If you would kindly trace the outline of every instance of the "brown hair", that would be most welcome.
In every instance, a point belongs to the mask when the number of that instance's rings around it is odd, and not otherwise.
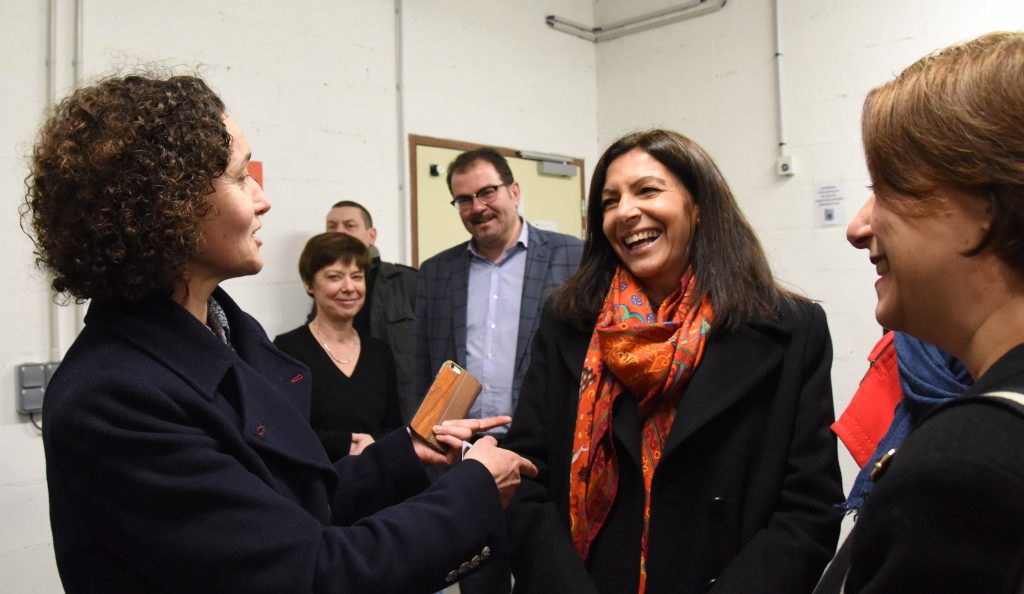
[[[484,147],[462,153],[455,158],[448,166],[446,180],[450,193],[453,174],[466,172],[473,167],[476,162],[481,161],[490,163],[495,169],[504,185],[511,185],[515,181],[510,167],[506,159],[493,148]]]
[[[974,256],[990,246],[996,255],[1018,272],[1024,272],[1024,92],[1024,32],[996,32],[937,51],[917,61],[891,81],[869,92],[863,108],[862,132],[867,164],[879,200],[907,215],[921,214],[936,205],[935,192],[946,187],[989,202],[992,215],[991,226],[982,241],[966,254]]]
[[[299,274],[305,284],[312,285],[317,272],[339,261],[346,265],[355,262],[356,266],[365,273],[369,271],[372,261],[369,250],[363,242],[352,236],[342,233],[326,232],[311,237],[307,242],[300,256],[298,264]]]
[[[25,202],[21,205],[22,228],[29,217],[38,265],[53,273],[52,288],[57,294],[83,299],[135,301],[156,292],[170,292],[175,283],[186,278],[185,263],[197,251],[200,240],[198,224],[209,211],[206,196],[213,191],[212,180],[223,174],[228,162],[231,138],[224,125],[224,103],[199,77],[175,76],[163,80],[135,75],[109,78],[80,89],[58,104],[43,125],[32,155]]]
[[[667,168],[683,183],[699,209],[700,216],[690,247],[690,258],[697,280],[697,287],[693,294],[693,305],[709,295],[714,309],[714,327],[732,328],[755,318],[775,319],[782,306],[795,296],[776,285],[760,243],[738,206],[725,179],[709,155],[697,144],[683,135],[668,130],[651,130],[633,133],[618,140],[608,148],[597,163],[591,182],[587,210],[587,230],[580,267],[553,296],[553,308],[558,315],[582,329],[593,328],[619,260],[603,231],[602,195],[608,166],[619,157],[635,149],[644,150]]]

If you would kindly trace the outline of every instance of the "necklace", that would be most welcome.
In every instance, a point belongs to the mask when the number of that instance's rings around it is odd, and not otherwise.
[[[350,352],[347,358],[339,358],[328,348],[325,341],[321,339],[318,332],[311,322],[309,326],[314,338],[334,362],[341,365],[346,365],[352,362],[358,354],[360,343],[357,332],[356,335],[356,339],[353,344]]]

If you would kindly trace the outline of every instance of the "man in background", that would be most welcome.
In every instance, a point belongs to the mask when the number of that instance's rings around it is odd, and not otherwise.
[[[415,322],[416,270],[408,266],[381,261],[379,252],[375,246],[378,231],[374,228],[370,212],[359,203],[347,199],[333,205],[326,218],[326,232],[343,232],[361,240],[371,250],[372,264],[366,279],[365,304],[352,321],[356,330],[384,341],[391,349],[395,359],[398,395],[403,422],[408,422],[414,413],[423,392],[414,392],[413,377],[413,360],[415,352]]]
[[[473,418],[513,414],[529,360],[530,343],[538,325],[544,301],[577,267],[582,251],[582,240],[565,234],[541,230],[524,221],[518,211],[522,193],[505,158],[491,148],[482,148],[459,155],[448,167],[447,181],[453,205],[472,239],[448,249],[423,262],[419,274],[416,299],[416,341],[415,376],[417,393],[424,394],[444,360],[456,361],[482,382],[483,389],[467,416]],[[459,582],[461,594],[505,594],[511,590],[508,564],[492,563],[491,567]],[[500,427],[486,433],[501,441],[508,427]]]

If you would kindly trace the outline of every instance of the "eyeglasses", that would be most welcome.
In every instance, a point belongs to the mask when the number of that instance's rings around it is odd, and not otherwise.
[[[485,205],[490,204],[497,197],[499,188],[506,186],[508,184],[498,184],[496,185],[489,185],[480,189],[474,194],[454,196],[451,204],[461,212],[469,211],[472,207],[472,203],[475,198]]]

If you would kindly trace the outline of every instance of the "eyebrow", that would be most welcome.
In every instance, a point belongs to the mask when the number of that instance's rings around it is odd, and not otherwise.
[[[652,182],[656,182],[661,184],[668,185],[668,181],[657,176],[652,175],[648,176],[645,176],[629,183],[629,187],[634,187],[643,185]],[[602,188],[602,194],[618,194],[618,191],[610,188]]]
[[[240,170],[246,170],[248,164],[251,160],[252,155],[251,151],[246,153],[240,161],[236,163],[229,163],[228,169],[232,170],[232,173],[241,172]]]

